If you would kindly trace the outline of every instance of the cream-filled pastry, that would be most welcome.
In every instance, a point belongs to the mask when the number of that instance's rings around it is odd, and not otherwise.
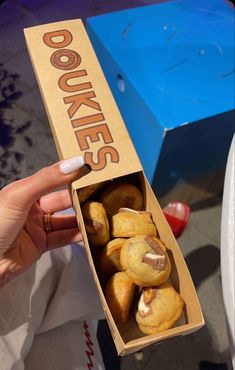
[[[110,238],[109,231],[109,224],[104,207],[101,203],[90,201],[84,203],[82,208],[82,212],[84,219],[85,226],[89,242],[94,246],[99,246],[97,247],[103,246],[107,244]]]
[[[156,237],[148,235],[140,235],[133,237],[126,240],[123,245],[120,256],[120,260],[123,270],[127,273],[134,283],[140,286],[156,286],[165,282],[169,277],[171,270],[171,264],[164,243]]]
[[[139,235],[143,234],[155,236],[157,235],[157,230],[155,225],[149,212],[141,211],[136,211],[131,209],[125,208],[121,208],[118,213],[113,216],[111,220],[111,233],[113,237],[121,237],[128,238]]]
[[[138,304],[136,315],[136,319],[139,329],[145,334],[155,334],[162,331],[166,330],[172,327],[182,314],[184,305],[184,302],[182,298],[175,289],[170,285],[166,283],[158,287],[151,287],[143,288]]]

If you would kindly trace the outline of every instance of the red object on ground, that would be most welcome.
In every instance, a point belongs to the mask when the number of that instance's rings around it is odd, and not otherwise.
[[[185,204],[180,202],[174,201],[175,202],[170,202],[167,206],[163,208],[163,212],[170,226],[175,237],[177,238],[182,235],[182,234],[186,227],[187,226],[190,214],[190,208],[189,206]]]

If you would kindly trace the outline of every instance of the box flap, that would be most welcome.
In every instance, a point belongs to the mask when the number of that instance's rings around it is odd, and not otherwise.
[[[28,28],[24,30],[28,49],[48,116],[60,159],[71,157],[77,155],[83,155],[86,162],[90,164],[93,170],[90,174],[80,179],[73,184],[74,189],[141,170],[141,165],[106,81],[81,20],[70,20]]]

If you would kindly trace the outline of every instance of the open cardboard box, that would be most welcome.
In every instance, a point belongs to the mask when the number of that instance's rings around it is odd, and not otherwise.
[[[81,20],[71,20],[28,28],[24,30],[28,49],[44,102],[60,159],[64,159],[77,155],[82,155],[92,168],[91,172],[73,183],[70,190],[73,204],[82,233],[90,265],[103,307],[118,353],[122,355],[137,351],[151,344],[163,341],[172,337],[185,335],[193,332],[204,325],[203,315],[191,277],[179,247],[164,216],[156,198],[144,174],[142,167],[108,86]],[[140,332],[133,318],[126,324],[115,324],[105,299],[93,256],[92,250],[89,245],[79,201],[79,190],[90,185],[127,177],[131,176],[139,185],[144,196],[146,210],[150,212],[157,227],[160,237],[166,244],[172,265],[171,280],[175,288],[183,297],[185,304],[183,318],[172,328],[154,335],[145,335]]]

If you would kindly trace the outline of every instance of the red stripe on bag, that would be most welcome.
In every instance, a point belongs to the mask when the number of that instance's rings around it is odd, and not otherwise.
[[[89,370],[93,369],[92,355],[93,356],[94,356],[94,352],[92,348],[93,344],[94,345],[89,331],[89,327],[86,321],[83,321],[83,326],[85,335],[87,340],[85,341],[87,348],[87,350],[85,351],[89,362],[87,362],[87,369]]]

